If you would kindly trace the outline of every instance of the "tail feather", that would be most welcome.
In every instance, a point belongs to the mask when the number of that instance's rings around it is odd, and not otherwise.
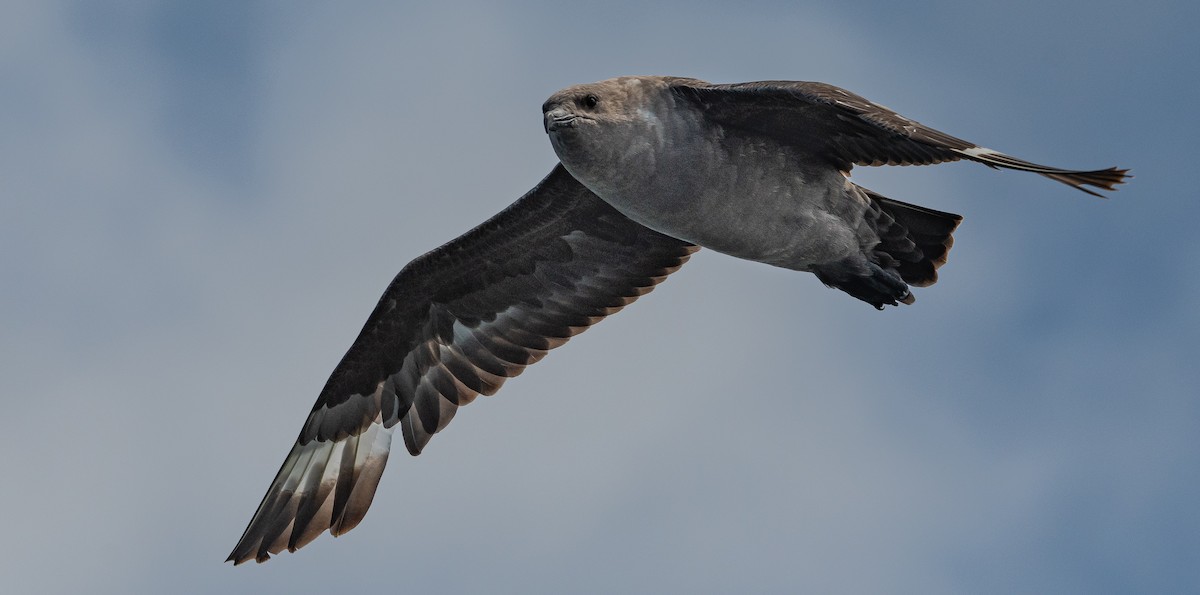
[[[843,291],[880,309],[887,305],[911,304],[915,300],[908,286],[925,287],[937,281],[937,268],[945,263],[953,240],[952,234],[962,220],[961,216],[893,200],[861,187],[856,187],[867,197],[869,205],[863,216],[866,225],[879,241],[873,246],[868,247],[862,255],[813,268],[813,272],[825,284]]]
[[[953,244],[953,233],[962,220],[961,216],[890,199],[870,190],[862,188],[872,204],[865,215],[880,238],[880,243],[873,249],[882,264],[888,264],[898,272],[903,280],[910,285],[920,287],[932,285],[937,279],[937,270],[947,261],[948,253]]]

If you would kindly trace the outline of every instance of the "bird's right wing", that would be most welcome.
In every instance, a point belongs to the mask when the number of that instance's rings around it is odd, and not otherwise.
[[[728,130],[765,136],[819,158],[826,159],[844,171],[849,171],[852,165],[923,165],[966,159],[993,167],[1034,172],[1100,197],[1087,186],[1111,191],[1127,177],[1127,170],[1115,168],[1096,170],[1072,170],[1040,165],[985,148],[929,127],[846,90],[826,83],[794,81],[770,81],[730,84],[712,84],[690,79],[680,79],[671,86],[675,95],[697,107],[708,120]]]
[[[446,426],[458,409],[480,394],[489,395],[555,347],[640,297],[685,263],[697,247],[634,223],[597,197],[558,165],[539,185],[501,213],[457,239],[411,262],[390,284],[356,340],[329,378],[290,452],[229,560],[239,563],[252,559],[262,562],[284,549],[295,551],[328,529],[336,536],[350,530],[364,517],[389,454],[392,429],[399,424],[408,451],[416,456],[434,434]]]

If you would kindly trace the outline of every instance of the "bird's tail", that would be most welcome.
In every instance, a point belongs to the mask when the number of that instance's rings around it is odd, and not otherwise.
[[[881,242],[873,249],[881,267],[894,268],[906,283],[913,286],[924,287],[931,285],[937,281],[937,269],[947,261],[948,253],[953,244],[953,233],[962,220],[961,216],[890,199],[870,190],[860,187],[870,200],[871,204],[864,216],[873,220],[873,226]]]
[[[863,216],[866,222],[879,238],[879,242],[867,254],[865,267],[836,266],[822,267],[814,271],[822,282],[882,309],[883,305],[911,304],[914,300],[908,286],[926,287],[936,282],[938,268],[946,262],[949,250],[953,243],[952,234],[962,220],[961,216],[922,207],[890,199],[867,189],[858,187],[869,200],[869,205]]]

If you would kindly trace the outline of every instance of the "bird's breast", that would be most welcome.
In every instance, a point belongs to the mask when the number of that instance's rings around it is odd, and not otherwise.
[[[622,160],[609,170],[582,182],[626,216],[659,232],[734,256],[805,271],[812,264],[834,259],[858,249],[852,226],[863,212],[855,201],[846,201],[848,180],[833,168],[805,170],[797,165],[803,161],[787,148],[766,139],[737,137],[705,129],[690,130],[688,134],[672,134],[672,128],[664,126],[661,143],[656,136],[642,143],[629,143]]]

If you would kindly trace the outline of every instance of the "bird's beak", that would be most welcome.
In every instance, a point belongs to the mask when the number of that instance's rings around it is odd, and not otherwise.
[[[547,133],[553,132],[561,128],[567,128],[575,126],[576,122],[576,116],[565,108],[560,106],[553,106],[544,111],[544,128]]]

